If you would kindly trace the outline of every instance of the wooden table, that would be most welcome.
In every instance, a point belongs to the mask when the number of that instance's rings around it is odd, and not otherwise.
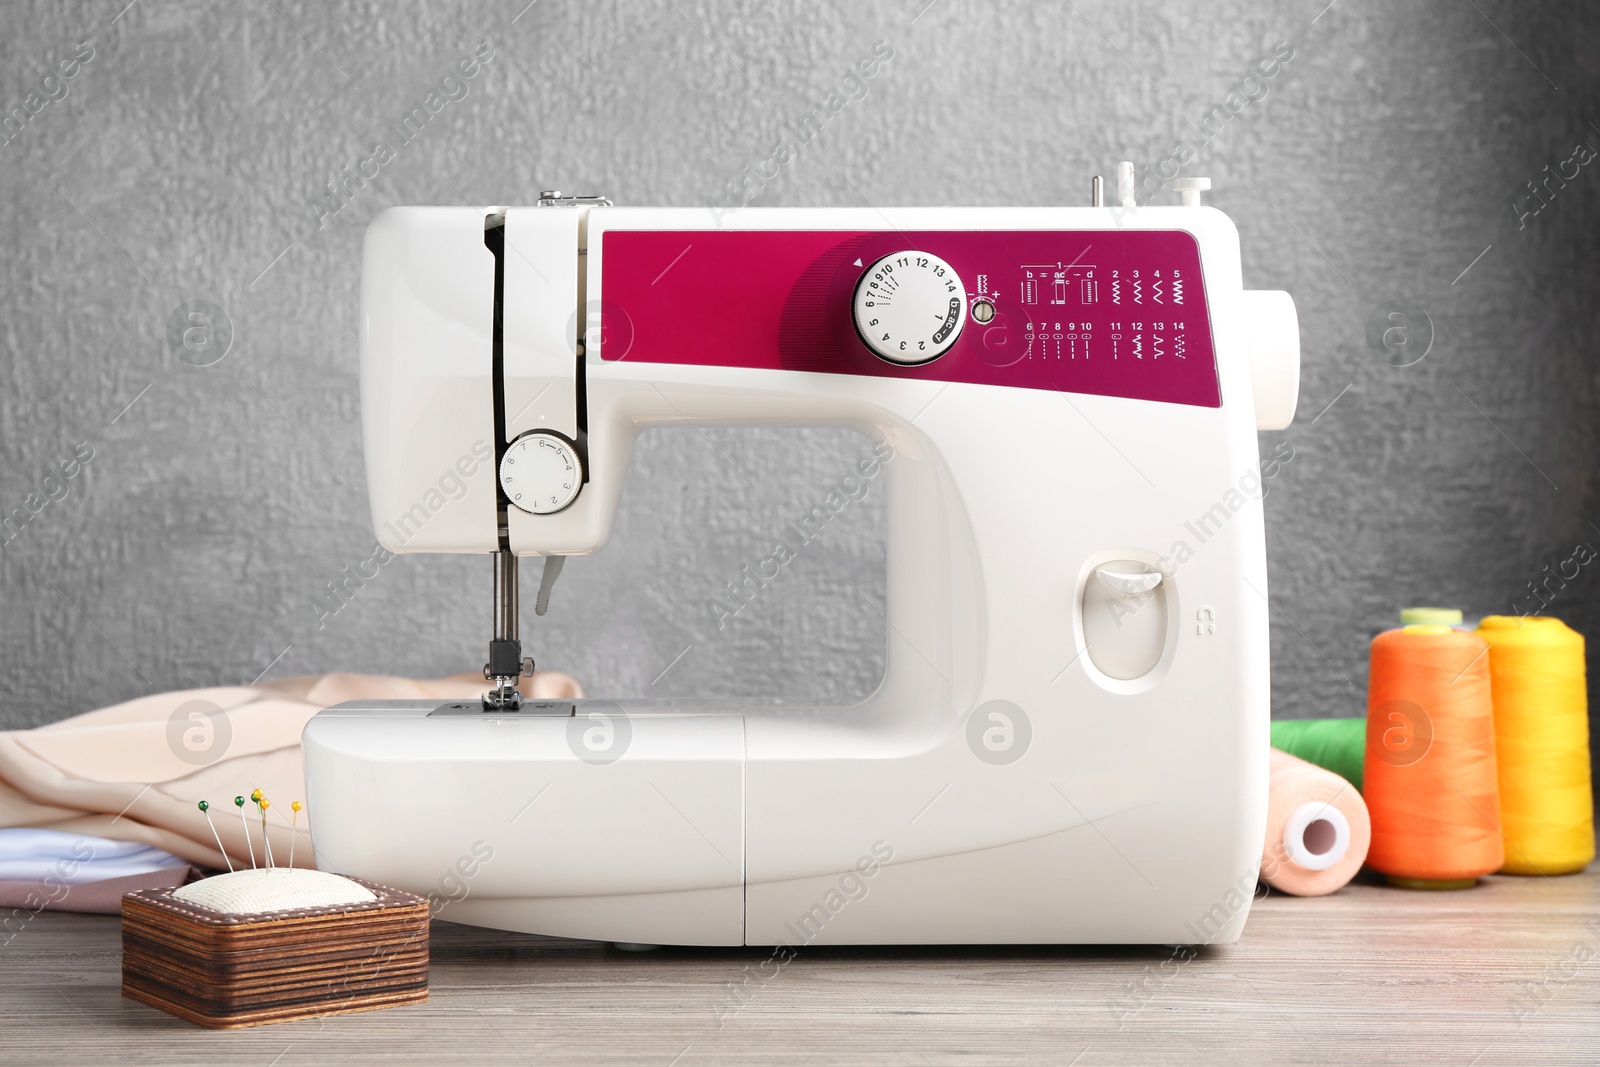
[[[1182,962],[1162,948],[809,949],[784,967],[764,966],[769,950],[670,950],[630,955],[606,945],[501,933],[435,922],[431,999],[427,1005],[232,1032],[206,1032],[119,995],[119,921],[112,917],[38,913],[0,949],[0,1062],[276,1065],[311,1063],[637,1064],[655,1067],[709,1063],[992,1064],[1303,1063],[1550,1064],[1600,1061],[1600,872],[1554,879],[1492,878],[1471,891],[1424,893],[1361,882],[1327,898],[1295,899],[1273,893],[1257,902],[1241,942]]]

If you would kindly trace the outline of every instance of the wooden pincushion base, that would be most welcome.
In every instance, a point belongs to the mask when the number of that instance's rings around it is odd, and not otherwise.
[[[239,915],[218,912],[174,898],[171,890],[141,890],[123,896],[123,994],[208,1028],[233,1028],[424,1002],[428,996],[429,903],[423,898],[352,878],[377,896],[373,902]]]

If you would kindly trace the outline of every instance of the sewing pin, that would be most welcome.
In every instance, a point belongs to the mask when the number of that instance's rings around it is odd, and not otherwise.
[[[227,865],[229,872],[233,872],[231,861],[222,845],[217,831],[209,813],[209,803],[202,799],[198,804],[198,808],[204,816]]]
[[[297,835],[297,825],[298,815],[304,805],[299,801],[295,801],[291,803],[292,819],[291,849],[289,864],[290,869],[295,866],[293,861]]]
[[[267,810],[270,806],[270,801],[262,795],[257,801],[261,819],[266,861],[268,869],[272,869],[275,865],[273,859],[270,846],[270,839],[267,832]]]
[[[248,822],[243,809],[245,802],[245,797],[237,795],[234,799],[235,804],[239,808],[241,816],[241,821],[250,855],[252,869],[255,869],[256,865],[253,849],[253,845],[249,836],[248,827]]]

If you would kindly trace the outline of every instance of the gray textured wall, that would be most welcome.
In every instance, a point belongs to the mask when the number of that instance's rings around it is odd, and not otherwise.
[[[0,724],[31,725],[147,691],[334,669],[436,674],[482,663],[489,565],[481,558],[396,559],[334,617],[318,619],[325,584],[370,555],[357,413],[356,306],[360,239],[367,220],[394,203],[530,202],[541,188],[606,193],[623,204],[708,204],[882,39],[895,58],[759,195],[766,205],[1082,203],[1089,176],[1125,156],[1154,167],[1185,143],[1243,234],[1246,285],[1294,293],[1305,339],[1301,418],[1280,439],[1295,449],[1267,497],[1276,714],[1356,713],[1363,704],[1366,638],[1408,601],[1504,612],[1596,529],[1595,259],[1600,161],[1591,163],[1520,224],[1515,206],[1582,141],[1599,148],[1600,11],[1575,4],[1291,2],[1007,4],[988,7],[945,0],[857,4],[458,2],[410,8],[271,0],[240,3],[9,4],[0,35],[0,106],[54,94],[0,150],[4,225],[0,509],[17,508],[82,441],[94,456],[0,552]],[[848,700],[869,690],[883,669],[881,499],[869,495],[726,630],[717,631],[708,602],[788,517],[811,506],[864,446],[848,432],[655,433],[642,443],[613,545],[568,567],[550,617],[524,622],[535,655],[607,691]],[[317,197],[465,54],[485,40],[494,56],[412,143],[334,214]],[[174,308],[197,298],[226,308],[234,335],[225,358],[200,368],[177,359],[165,336]],[[1432,350],[1414,366],[1395,367],[1366,342],[1368,317],[1390,299],[1418,304],[1433,321]],[[1294,47],[1290,61],[1212,137],[1196,128],[1280,41]],[[1549,609],[1600,636],[1589,565]],[[83,41],[94,50],[69,81],[43,79]]]

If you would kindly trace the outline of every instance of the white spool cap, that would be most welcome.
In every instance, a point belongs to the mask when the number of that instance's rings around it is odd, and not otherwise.
[[[1296,808],[1285,822],[1283,833],[1284,849],[1291,862],[1307,870],[1320,871],[1332,867],[1344,857],[1350,845],[1351,831],[1345,815],[1327,801],[1307,801]]]

